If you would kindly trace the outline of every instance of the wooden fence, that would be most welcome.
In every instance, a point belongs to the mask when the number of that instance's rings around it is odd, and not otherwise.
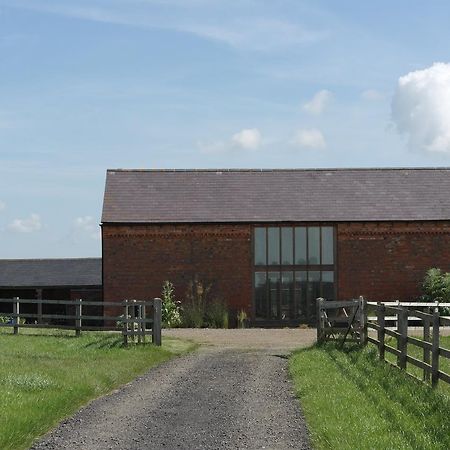
[[[396,302],[367,302],[362,297],[358,300],[342,301],[327,301],[321,298],[317,298],[317,339],[318,343],[330,340],[340,340],[342,344],[347,340],[353,341],[365,345],[369,342],[377,346],[380,359],[390,363],[385,357],[386,352],[392,353],[397,359],[395,366],[406,371],[408,363],[423,370],[423,381],[430,382],[434,388],[440,380],[450,384],[450,375],[440,370],[440,358],[450,359],[450,350],[440,346],[440,332],[442,327],[450,325],[450,317],[444,317],[440,315],[439,308],[450,307],[450,303]],[[422,339],[408,335],[408,326],[410,322],[420,323],[422,331]],[[422,358],[418,359],[408,354],[408,344],[422,349]],[[396,348],[386,343],[386,336],[396,339]],[[377,334],[376,338],[367,333],[369,329],[375,330]],[[369,314],[375,314],[369,318]],[[395,326],[389,326],[389,322]],[[350,335],[351,339],[346,339]]]
[[[20,328],[52,328],[74,330],[78,337],[82,331],[121,331],[125,346],[131,341],[139,343],[146,343],[146,337],[151,335],[152,344],[161,346],[161,324],[162,302],[158,297],[150,301],[125,300],[121,302],[85,301],[81,299],[69,300],[21,299],[17,297],[11,299],[0,299],[0,304],[12,304],[12,311],[0,313],[1,317],[6,317],[10,320],[0,323],[0,327],[13,327],[13,334],[18,334]],[[122,308],[123,315],[87,314],[86,310],[93,307],[107,307]],[[64,313],[51,314],[43,313],[43,307],[46,305],[53,308],[62,305],[65,311]],[[36,311],[30,312],[21,312],[21,305],[36,305]],[[102,325],[91,325],[93,321]]]
[[[376,320],[367,320],[367,327],[377,332],[377,338],[368,335],[366,339],[377,346],[380,360],[386,361],[385,352],[393,353],[397,358],[396,367],[406,370],[408,363],[423,370],[423,381],[430,381],[434,388],[440,380],[450,384],[450,375],[440,370],[440,357],[450,359],[450,350],[440,347],[440,328],[444,326],[450,326],[450,318],[440,316],[439,307],[448,307],[450,304],[441,304],[437,307],[435,303],[407,303],[403,304],[381,303],[368,302],[368,308],[376,313]],[[422,324],[422,339],[408,335],[408,324],[411,319],[415,321],[419,320]],[[408,354],[408,344],[422,349],[422,358],[418,359]],[[386,318],[391,319],[395,316],[396,329],[386,326]],[[396,348],[386,344],[386,335],[396,339]],[[432,313],[409,309],[410,307],[419,308],[433,308]]]

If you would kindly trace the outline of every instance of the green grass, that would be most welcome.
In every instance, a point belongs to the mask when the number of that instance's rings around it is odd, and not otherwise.
[[[147,369],[172,357],[193,348],[193,344],[173,339],[163,339],[163,346],[159,348],[152,345],[122,347],[120,334],[114,333],[99,333],[85,332],[79,339],[68,333],[55,330],[31,330],[21,329],[19,337],[12,335],[10,331],[0,330],[0,450],[28,448],[34,439],[52,428],[63,418],[71,415],[90,400],[102,395],[144,373]]]
[[[378,360],[376,348],[370,344],[364,349],[347,347],[344,351],[330,343],[323,346],[316,346],[295,352],[290,358],[290,372],[308,424],[314,448],[319,449],[450,449],[450,399],[446,385],[434,391],[428,386],[412,378],[400,370]],[[450,338],[444,338],[441,345],[449,348]]]

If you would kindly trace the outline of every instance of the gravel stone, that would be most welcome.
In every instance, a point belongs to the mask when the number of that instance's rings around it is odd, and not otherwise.
[[[150,370],[144,375],[107,396],[95,400],[70,418],[62,421],[57,427],[34,445],[32,449],[60,450],[73,449],[82,450],[125,449],[134,450],[155,449],[309,449],[309,436],[299,403],[294,394],[292,385],[288,376],[287,355],[293,343],[297,347],[310,344],[311,333],[307,330],[299,330],[304,332],[303,340],[298,340],[298,333],[293,335],[295,342],[276,343],[272,348],[264,343],[270,340],[270,333],[275,330],[261,330],[247,333],[247,338],[231,344],[225,342],[234,332],[248,330],[191,330],[190,340],[205,341],[205,333],[209,335],[210,342],[206,342],[196,351],[171,360]],[[184,329],[181,337],[188,338]],[[170,330],[172,336],[179,330]],[[211,335],[215,336],[213,345]]]

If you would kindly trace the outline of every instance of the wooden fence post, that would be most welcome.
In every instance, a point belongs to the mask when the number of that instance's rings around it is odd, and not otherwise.
[[[76,315],[75,323],[75,327],[76,335],[77,337],[81,336],[82,318],[82,299],[78,299],[76,300],[75,311],[75,317]]]
[[[40,324],[43,322],[42,319],[43,310],[42,299],[42,289],[36,289],[37,299],[39,302],[37,305],[37,323]]]
[[[431,377],[432,387],[436,387],[438,383],[439,377],[439,327],[440,321],[439,310],[436,306],[434,309],[433,316],[432,321],[433,319],[432,341],[431,360],[431,364],[432,368]]]
[[[398,314],[398,318],[397,331],[401,335],[397,337],[397,349],[402,353],[397,356],[397,365],[402,369],[406,369],[407,359],[407,338],[408,316],[408,309],[404,307],[400,307],[401,309]]]
[[[142,321],[141,323],[142,317],[142,308],[140,304],[137,304],[135,307],[137,312],[136,317],[137,315],[137,330],[138,344],[141,344],[142,342]]]
[[[378,346],[379,354],[379,359],[384,361],[385,357],[385,305],[378,302],[377,309],[377,320],[379,328],[377,332],[377,338],[379,342]]]
[[[424,318],[422,319],[423,323],[423,341],[426,342],[430,342],[430,324],[431,318]],[[423,351],[423,359],[425,363],[429,365],[430,363],[430,349],[428,348],[424,348]],[[423,372],[423,380],[427,382],[431,381],[430,380],[430,373],[429,371],[424,369]],[[429,308],[428,311],[429,313]]]
[[[130,309],[131,323],[131,328],[130,330],[132,338],[133,343],[137,342],[136,341],[136,301],[135,299],[131,300],[132,304],[132,305]]]
[[[152,343],[158,346],[161,346],[161,337],[162,305],[162,300],[159,298],[155,298],[153,301],[153,312],[152,335]]]
[[[359,302],[359,308],[360,334],[360,345],[366,346],[367,342],[367,303],[365,299],[361,296],[360,295]]]
[[[141,305],[140,306],[140,316],[142,320],[142,321],[140,325],[142,334],[142,343],[145,344],[146,328],[146,308],[145,304]]]
[[[14,314],[13,320],[13,324],[14,326],[13,330],[13,334],[17,335],[19,332],[20,317],[19,319],[20,308],[19,297],[14,297],[13,308],[13,316]]]
[[[124,300],[123,304],[124,308],[124,312],[123,316],[124,318],[122,330],[123,336],[123,342],[126,347],[128,344],[128,318],[129,314],[128,313],[129,309],[128,300]]]
[[[324,323],[322,311],[323,311],[323,305],[325,301],[323,298],[318,298],[316,299],[317,317],[317,343],[322,343],[324,340]]]

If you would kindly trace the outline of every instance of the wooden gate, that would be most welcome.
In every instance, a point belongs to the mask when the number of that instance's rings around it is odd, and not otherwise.
[[[344,342],[349,341],[365,344],[367,341],[367,307],[365,299],[361,297],[359,299],[346,301],[328,301],[322,298],[317,298],[317,342],[322,343],[331,340]]]

